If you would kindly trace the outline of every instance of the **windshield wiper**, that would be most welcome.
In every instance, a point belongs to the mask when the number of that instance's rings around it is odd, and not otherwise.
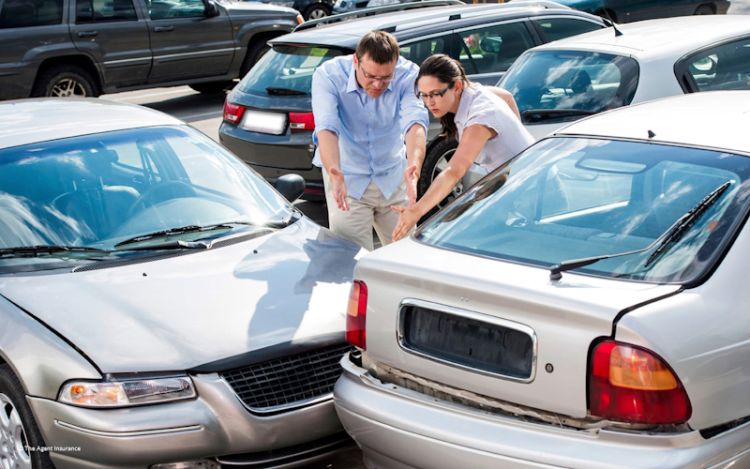
[[[0,249],[0,258],[25,257],[35,257],[41,255],[50,255],[64,252],[77,253],[104,254],[110,254],[110,251],[101,249],[81,246],[51,245],[35,245],[33,246],[25,246],[6,248]]]
[[[286,95],[308,95],[309,93],[299,90],[289,88],[277,87],[266,87],[266,90],[269,95],[275,95],[279,96]]]
[[[589,265],[602,260],[635,254],[655,249],[644,264],[644,269],[652,264],[675,243],[680,240],[697,219],[701,215],[714,204],[734,181],[727,181],[713,190],[697,204],[679,218],[660,236],[644,248],[625,252],[610,254],[560,262],[550,268],[550,280],[556,281],[562,277],[561,273]]]
[[[522,112],[521,115],[525,122],[532,123],[537,123],[547,119],[568,117],[585,116],[596,114],[599,111],[588,110],[566,109],[530,109]]]
[[[200,225],[189,225],[157,231],[133,237],[117,243],[114,247],[117,248],[150,240],[157,238],[173,236],[190,233],[213,231],[221,229],[231,229],[238,225],[257,226],[253,223],[240,221],[232,221],[202,226]],[[203,242],[187,241],[177,240],[179,241],[146,246],[130,249],[145,250],[152,249],[209,248],[209,244]]]

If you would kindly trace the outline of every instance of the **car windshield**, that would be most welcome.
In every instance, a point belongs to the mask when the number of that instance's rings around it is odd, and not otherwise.
[[[567,51],[535,51],[524,54],[502,79],[499,85],[513,93],[525,124],[561,122],[578,119],[583,115],[591,114],[631,104],[638,82],[638,65],[634,59],[622,56],[591,52]]]
[[[310,95],[313,73],[318,66],[330,59],[345,53],[343,50],[318,46],[305,46],[275,45],[260,60],[238,85],[240,90],[247,93],[278,95],[291,94]]]
[[[0,259],[10,263],[36,262],[51,255],[84,256],[98,255],[94,248],[108,253],[127,240],[127,248],[169,241],[194,241],[243,230],[266,230],[290,221],[293,213],[290,204],[235,157],[202,134],[185,126],[144,128],[96,134],[37,143],[0,150],[0,254]],[[152,235],[164,231],[162,237]]]
[[[550,268],[563,262],[645,249],[640,252],[600,260],[575,270],[589,274],[662,283],[686,283],[701,277],[721,255],[745,217],[750,173],[750,158],[711,150],[613,140],[559,137],[544,140],[533,146],[477,184],[460,199],[425,224],[417,234],[417,239],[430,245],[478,255]],[[697,216],[683,217],[692,212]]]

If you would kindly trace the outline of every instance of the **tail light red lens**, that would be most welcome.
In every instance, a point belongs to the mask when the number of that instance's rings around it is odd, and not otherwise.
[[[315,127],[313,112],[298,113],[300,112],[289,112],[289,124],[291,132],[306,131],[313,131]]]
[[[691,405],[685,390],[677,376],[661,358],[647,349],[611,340],[607,340],[596,345],[593,351],[589,384],[589,410],[592,415],[616,421],[649,424],[682,424],[690,418],[692,411]]]
[[[361,349],[366,349],[366,320],[367,298],[368,294],[366,284],[362,281],[358,280],[354,280],[351,288],[350,293],[347,311],[346,326],[346,340],[351,344]]]
[[[223,116],[223,120],[229,123],[236,124],[240,122],[245,111],[245,107],[240,105],[229,102],[227,98],[224,103]]]

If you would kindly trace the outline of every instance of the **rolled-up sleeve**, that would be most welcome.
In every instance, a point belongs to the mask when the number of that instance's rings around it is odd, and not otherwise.
[[[314,142],[317,143],[317,135],[320,130],[328,130],[334,133],[338,136],[340,133],[340,121],[338,109],[338,99],[336,87],[327,73],[324,67],[319,67],[313,74],[311,93],[312,109],[315,123]]]
[[[422,125],[426,133],[428,131],[429,119],[428,112],[422,100],[417,97],[414,91],[414,86],[418,71],[417,67],[413,66],[408,74],[401,83],[400,98],[400,124],[402,132],[405,135],[414,124]]]

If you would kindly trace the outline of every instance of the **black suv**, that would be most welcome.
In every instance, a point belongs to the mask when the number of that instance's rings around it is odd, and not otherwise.
[[[188,84],[200,92],[217,92],[228,86],[232,79],[243,76],[267,49],[266,41],[290,31],[302,21],[297,11],[288,8],[247,2],[203,0],[4,0],[0,5],[0,99],[19,98],[31,96],[96,96],[103,93],[151,87]]]
[[[383,30],[393,33],[399,41],[402,55],[418,65],[432,53],[445,53],[461,61],[472,81],[494,85],[518,56],[528,48],[557,39],[606,27],[601,18],[549,2],[515,2],[503,4],[465,5],[459,2],[425,2],[364,10],[305,23],[293,32],[270,41],[272,48],[231,92],[225,103],[224,118],[219,130],[220,141],[271,182],[288,171],[303,175],[307,183],[305,198],[320,199],[323,194],[321,170],[311,164],[314,150],[311,137],[314,127],[310,94],[312,75],[317,66],[336,56],[352,53],[361,35],[370,30]],[[440,162],[453,153],[456,143],[437,138],[439,125],[435,120],[431,125],[428,147],[420,181],[420,194],[440,169]],[[353,15],[372,15],[375,11],[379,14],[342,22]]]

